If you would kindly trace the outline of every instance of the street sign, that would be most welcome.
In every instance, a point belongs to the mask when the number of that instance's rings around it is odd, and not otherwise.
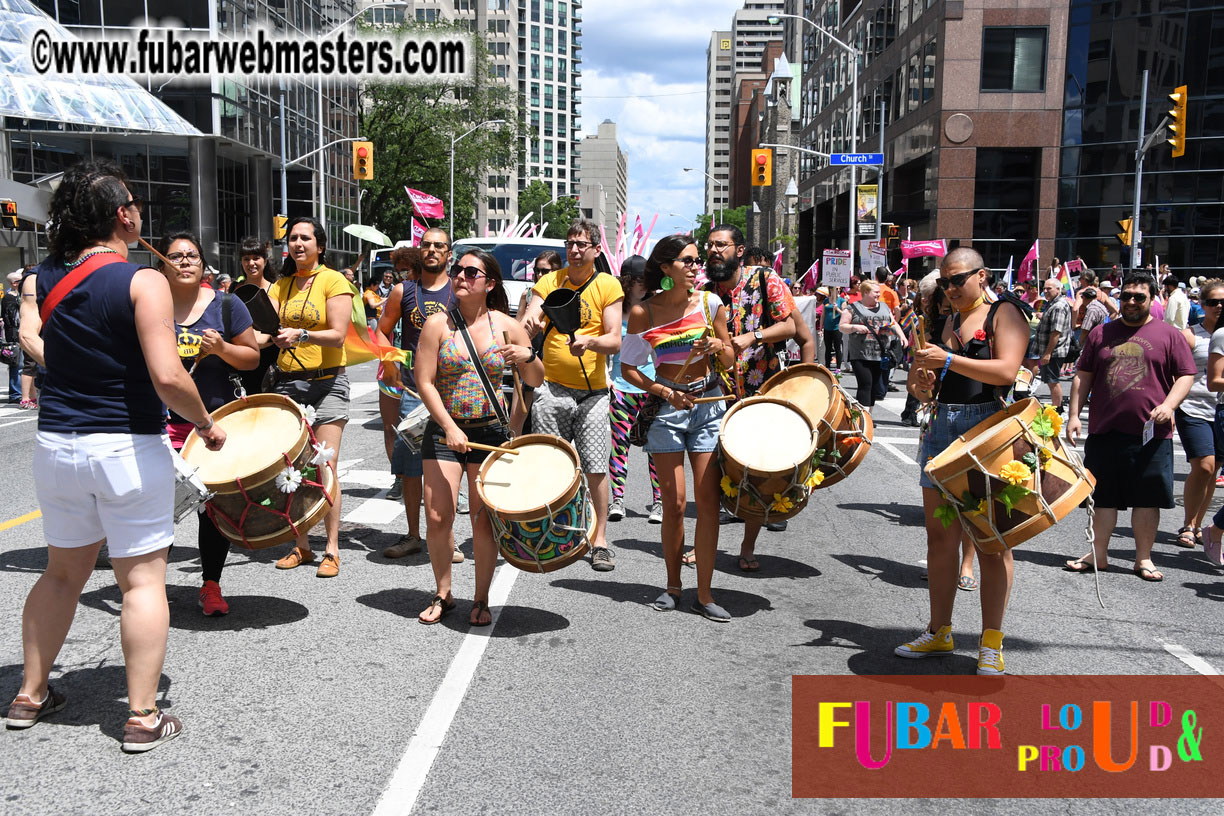
[[[831,154],[830,159],[831,165],[849,165],[882,166],[884,162],[883,153],[841,153],[837,154]]]

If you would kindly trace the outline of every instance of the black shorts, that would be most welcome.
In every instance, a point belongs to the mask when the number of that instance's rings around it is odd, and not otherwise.
[[[1052,384],[1061,380],[1061,368],[1066,363],[1066,358],[1058,357],[1051,357],[1049,364],[1041,364],[1039,368],[1040,381],[1045,384]]]
[[[1123,510],[1135,507],[1170,509],[1174,507],[1172,439],[1154,439],[1146,445],[1142,445],[1140,436],[1114,432],[1100,434],[1089,434],[1085,442],[1084,463],[1098,481],[1092,498],[1096,506]]]
[[[465,454],[456,453],[445,445],[445,432],[431,418],[427,423],[424,433],[421,455],[422,460],[430,460],[456,462],[464,466],[481,464],[489,456],[490,452],[481,450],[471,449]],[[469,441],[498,447],[510,439],[504,428],[496,421],[477,420],[472,423],[456,422]]]

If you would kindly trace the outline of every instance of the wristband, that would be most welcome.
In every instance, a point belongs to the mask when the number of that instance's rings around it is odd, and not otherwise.
[[[534,362],[538,357],[534,347],[530,347],[531,353],[529,357],[526,362],[527,364]]]
[[[213,426],[215,424],[215,420],[210,416],[206,424],[200,425],[196,425],[195,428],[197,432],[202,433],[209,431]]]
[[[950,369],[951,359],[952,361],[952,355],[948,354],[945,359],[940,375],[941,382],[946,374]]]

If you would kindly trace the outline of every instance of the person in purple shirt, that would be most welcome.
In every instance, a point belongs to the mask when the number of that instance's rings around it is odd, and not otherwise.
[[[1191,348],[1177,328],[1153,318],[1150,307],[1158,292],[1154,279],[1145,272],[1131,272],[1124,281],[1120,295],[1121,319],[1094,328],[1085,340],[1072,387],[1070,409],[1065,428],[1067,441],[1076,446],[1082,427],[1079,414],[1088,393],[1090,429],[1084,448],[1084,463],[1096,478],[1093,552],[1066,562],[1066,570],[1085,573],[1107,569],[1107,547],[1120,511],[1131,507],[1136,549],[1135,574],[1147,581],[1164,580],[1150,558],[1162,508],[1174,508],[1172,439],[1174,411],[1189,392],[1197,372]],[[1151,422],[1152,438],[1144,444],[1144,429]]]

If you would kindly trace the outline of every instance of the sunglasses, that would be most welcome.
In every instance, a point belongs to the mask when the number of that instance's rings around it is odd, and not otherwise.
[[[673,259],[672,263],[678,264],[686,267],[690,267],[699,265],[700,261],[698,257],[693,256],[689,257],[678,257]]]
[[[947,278],[939,277],[936,282],[940,289],[945,290],[953,286],[960,288],[964,286],[968,279],[977,273],[977,271],[953,275]]]
[[[1224,304],[1224,299],[1218,298],[1206,298],[1202,300],[1203,305],[1207,307],[1218,307]]]
[[[135,207],[138,213],[143,214],[145,203],[143,199],[139,197],[134,197],[123,205],[125,207]]]
[[[462,275],[466,280],[471,281],[486,275],[484,271],[474,266],[461,266],[456,264],[448,272],[449,277],[456,278]]]
[[[447,242],[435,241],[422,241],[420,247],[422,250],[429,249],[445,250],[449,248],[449,244]]]
[[[1148,299],[1148,295],[1144,293],[1132,292],[1121,292],[1118,298],[1120,302],[1134,301],[1138,304],[1142,304]]]

